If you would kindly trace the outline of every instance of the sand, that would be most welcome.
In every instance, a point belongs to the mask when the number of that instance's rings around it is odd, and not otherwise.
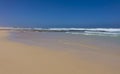
[[[103,64],[105,63],[96,62],[92,62],[76,57],[76,55],[69,53],[71,52],[63,51],[65,52],[61,51],[48,50],[44,48],[35,46],[32,46],[20,43],[8,40],[7,38],[9,34],[9,32],[5,31],[0,31],[0,74],[120,74],[120,63],[118,63],[118,66]],[[81,49],[84,49],[86,47],[81,47]],[[118,55],[117,57],[119,57]]]

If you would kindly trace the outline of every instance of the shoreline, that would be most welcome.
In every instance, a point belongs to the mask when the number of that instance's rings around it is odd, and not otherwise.
[[[14,42],[6,39],[10,33],[7,31],[0,31],[0,65],[0,73],[3,74],[120,74],[120,64],[119,62],[117,67],[113,66],[105,65],[102,63],[96,62],[92,62],[82,59],[79,58],[75,56],[75,55],[68,52],[63,52],[51,50],[47,50],[41,47],[33,46],[26,45],[18,42]]]

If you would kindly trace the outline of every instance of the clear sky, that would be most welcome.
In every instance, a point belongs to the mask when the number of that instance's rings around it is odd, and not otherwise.
[[[15,26],[32,27],[120,27],[120,0],[0,0],[0,25],[3,26],[7,26],[7,25],[11,26]]]

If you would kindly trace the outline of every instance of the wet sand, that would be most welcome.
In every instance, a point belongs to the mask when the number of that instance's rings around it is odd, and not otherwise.
[[[31,45],[29,45],[13,41],[12,41],[7,38],[10,33],[6,31],[0,31],[0,74],[120,74],[120,55],[109,54],[103,53],[99,53],[99,51],[83,51],[87,54],[81,53],[82,58],[77,57],[75,54],[67,51],[61,51],[47,50],[50,48],[45,48],[37,46]],[[88,45],[81,45],[79,49],[95,49],[97,49],[92,47]],[[85,55],[88,56],[93,56],[97,58],[96,60],[91,61],[88,59],[84,59]],[[103,61],[107,59],[109,59],[107,62],[109,63],[106,63]],[[97,59],[101,60],[102,61],[97,61]],[[68,43],[64,43],[69,45],[71,45]],[[101,48],[97,48],[98,49],[100,49]]]

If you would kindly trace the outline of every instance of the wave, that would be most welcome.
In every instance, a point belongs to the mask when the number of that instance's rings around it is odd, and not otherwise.
[[[120,28],[50,28],[46,29],[47,30],[57,31],[61,31],[72,34],[79,34],[88,35],[92,35],[105,36],[112,36],[113,37],[120,36]],[[40,28],[40,29],[39,28],[36,30],[45,30],[45,29]]]
[[[76,30],[80,31],[78,30],[91,31],[107,31],[111,32],[116,31],[120,31],[120,28],[46,28],[48,29],[44,28],[33,28],[36,30]]]
[[[107,32],[120,32],[120,28],[21,28],[7,27],[0,27],[0,29],[14,29],[18,30],[16,29],[23,30],[63,30],[67,31],[71,30],[75,31],[73,30],[80,31],[94,31]]]
[[[86,33],[73,32],[67,32],[65,33],[73,34],[77,34],[88,35],[92,35],[103,36],[107,36],[116,37],[120,36],[120,33],[106,33],[108,32],[102,33],[98,32],[94,33],[90,32],[92,33],[88,33],[84,32]]]
[[[103,36],[107,36],[116,37],[120,36],[120,32],[116,31],[112,32],[114,31],[110,32],[109,30],[109,32],[105,32],[93,31],[87,31],[83,32],[79,33],[81,32],[67,32],[65,33],[73,34],[77,34],[88,35],[92,35]]]
[[[104,36],[112,36],[113,37],[120,36],[120,28],[50,28],[46,29],[40,28],[35,29],[38,30],[48,30],[57,31],[61,31],[71,34],[77,34],[90,35]]]
[[[93,35],[106,36],[120,36],[120,28],[21,28],[7,27],[0,27],[0,29],[6,29],[19,30],[30,30],[43,32],[41,31],[45,32],[43,31],[48,32],[63,32],[73,34],[78,34],[89,35]]]

